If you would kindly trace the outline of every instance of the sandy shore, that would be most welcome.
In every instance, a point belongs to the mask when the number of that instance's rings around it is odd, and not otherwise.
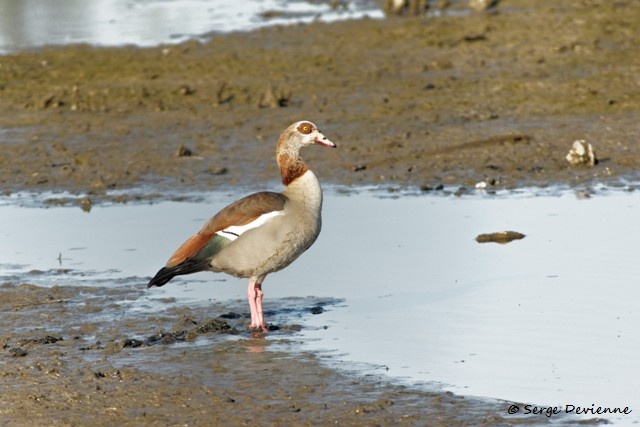
[[[562,184],[624,186],[638,178],[640,121],[638,2],[597,0],[558,2],[504,1],[499,13],[437,18],[371,20],[265,29],[251,33],[214,36],[208,44],[191,43],[147,49],[74,46],[0,56],[0,187],[4,194],[68,190],[96,203],[110,199],[177,198],[190,191],[235,186],[278,190],[277,170],[272,158],[277,135],[290,123],[304,118],[315,122],[340,150],[306,150],[306,159],[323,183],[401,187],[472,186],[483,180],[491,189]],[[268,338],[248,336],[241,319],[222,319],[230,329],[197,331],[237,307],[191,307],[164,311],[157,316],[121,315],[111,298],[140,298],[143,289],[44,288],[9,281],[0,286],[2,360],[0,410],[3,425],[232,425],[490,425],[546,422],[542,417],[518,418],[507,414],[507,403],[402,388],[377,377],[359,377],[323,368],[312,355],[286,351],[289,342],[295,342],[295,328],[285,321]],[[592,143],[599,161],[595,166],[571,167],[564,158],[576,138]],[[164,331],[186,331],[184,344],[127,346],[127,339],[143,340]],[[117,197],[107,191],[121,190]]]

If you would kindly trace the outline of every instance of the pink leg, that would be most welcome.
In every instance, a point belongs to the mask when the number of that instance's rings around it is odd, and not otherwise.
[[[260,329],[266,333],[267,330],[263,315],[263,305],[262,307],[263,293],[260,283],[249,281],[247,293],[251,314],[251,320],[250,329]]]

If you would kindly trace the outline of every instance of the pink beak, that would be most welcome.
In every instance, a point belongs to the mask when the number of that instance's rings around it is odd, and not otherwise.
[[[331,141],[325,136],[320,132],[318,132],[318,135],[314,142],[319,145],[327,147],[336,148],[337,146],[336,144]]]

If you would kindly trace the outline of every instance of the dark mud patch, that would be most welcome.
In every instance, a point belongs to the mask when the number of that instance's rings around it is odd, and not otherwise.
[[[283,302],[284,312],[274,311],[279,328],[265,336],[253,336],[246,331],[246,316],[239,303],[161,307],[145,314],[124,303],[143,297],[139,290],[75,287],[46,288],[29,285],[4,284],[0,289],[0,344],[0,384],[2,388],[0,412],[6,425],[197,425],[204,422],[210,425],[324,425],[337,423],[345,425],[482,425],[533,423],[543,421],[508,415],[506,402],[465,398],[449,393],[427,392],[389,384],[377,376],[352,376],[323,367],[313,354],[296,351],[296,316],[319,315],[333,303],[310,299],[287,300]]]

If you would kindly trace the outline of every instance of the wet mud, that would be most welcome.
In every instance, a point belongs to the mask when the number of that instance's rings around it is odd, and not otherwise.
[[[268,28],[249,33],[212,35],[209,43],[190,42],[157,48],[68,46],[0,56],[0,188],[3,193],[65,191],[83,196],[83,209],[96,202],[181,197],[189,192],[229,187],[278,188],[278,172],[272,157],[277,136],[290,123],[304,118],[315,122],[339,147],[339,151],[307,150],[304,156],[324,184],[415,186],[427,191],[445,186],[472,186],[481,181],[489,188],[603,183],[615,186],[636,179],[640,158],[640,88],[638,84],[640,3],[633,1],[583,0],[548,2],[502,1],[497,13],[436,17],[399,18]],[[544,417],[526,418],[507,414],[508,403],[418,390],[391,384],[377,376],[354,376],[322,367],[314,355],[288,351],[295,341],[296,322],[282,321],[267,338],[249,336],[241,317],[219,318],[229,312],[244,313],[243,308],[220,306],[169,308],[152,314],[127,311],[127,302],[143,298],[143,286],[129,288],[39,287],[8,278],[0,286],[0,386],[0,415],[3,425],[325,425],[488,425],[548,422]],[[565,159],[575,139],[591,143],[598,161],[595,165],[571,166]]]
[[[0,57],[0,187],[5,192],[67,189],[100,201],[108,190],[122,190],[119,199],[136,198],[126,190],[148,186],[142,197],[166,197],[189,191],[237,185],[267,187],[269,182],[278,185],[278,172],[273,159],[274,145],[279,134],[289,123],[303,118],[314,121],[341,148],[337,151],[307,150],[306,157],[323,182],[349,185],[414,186],[428,188],[444,185],[470,186],[480,182],[496,188],[563,183],[571,185],[594,182],[618,183],[637,176],[640,146],[640,87],[637,83],[640,6],[635,1],[576,0],[559,4],[514,0],[503,3],[496,13],[474,13],[458,16],[398,18],[268,28],[248,33],[213,35],[207,44],[192,42],[146,49],[73,46],[17,53]],[[565,157],[577,139],[592,144],[598,164],[572,167]]]
[[[467,398],[448,393],[428,392],[390,384],[378,375],[352,375],[323,367],[314,355],[295,351],[296,332],[302,327],[294,321],[303,316],[319,315],[334,302],[309,299],[295,299],[278,303],[282,310],[267,314],[278,321],[271,325],[268,338],[261,334],[253,335],[246,330],[249,319],[242,302],[201,304],[187,307],[169,304],[163,309],[157,307],[152,315],[132,309],[132,304],[144,296],[140,289],[89,287],[42,287],[24,284],[16,285],[6,283],[0,286],[0,357],[2,361],[0,368],[0,413],[3,425],[325,425],[485,425],[530,423],[535,420],[508,415],[506,402]]]

